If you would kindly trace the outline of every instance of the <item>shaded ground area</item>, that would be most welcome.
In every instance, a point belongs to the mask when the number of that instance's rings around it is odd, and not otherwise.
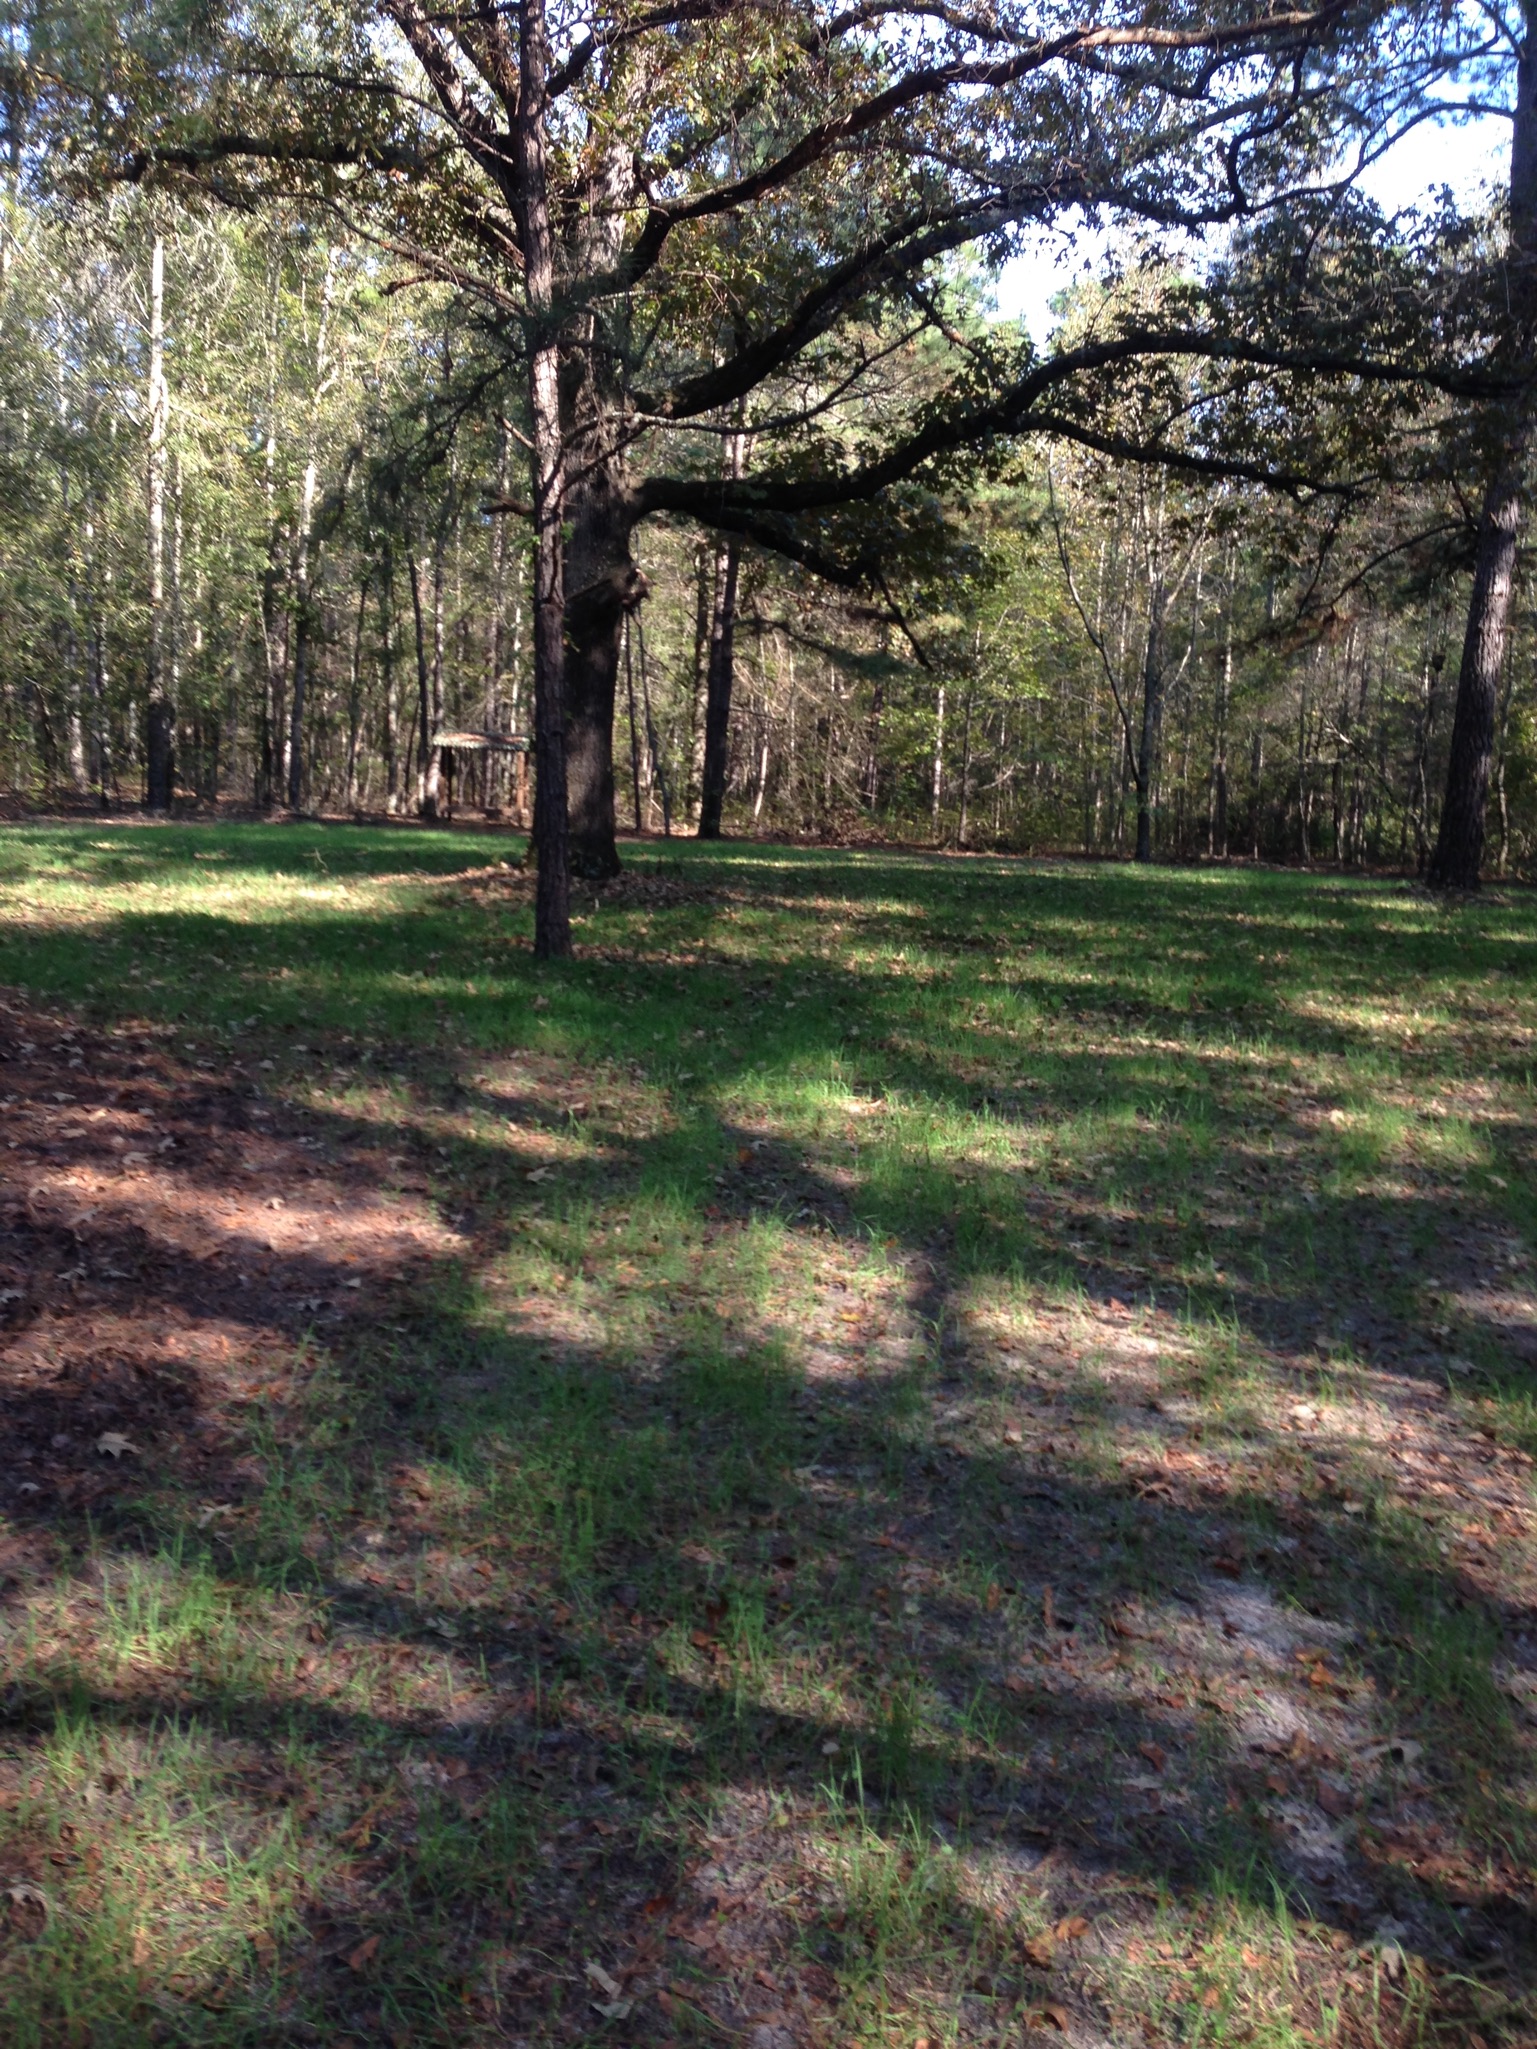
[[[3,1561],[0,1998],[19,2042],[1014,2042],[1033,2027],[1085,2043],[1530,2042],[1533,1951],[1533,1133],[1534,905],[1516,895],[1449,917],[1400,887],[751,849],[640,853],[635,872],[584,910],[582,962],[541,975],[526,957],[526,881],[465,834],[91,829],[1,833],[0,1557]]]

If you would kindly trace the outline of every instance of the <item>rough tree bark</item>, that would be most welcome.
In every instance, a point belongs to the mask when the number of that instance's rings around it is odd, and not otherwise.
[[[1427,880],[1432,888],[1472,890],[1478,887],[1485,842],[1486,809],[1494,742],[1499,683],[1504,662],[1524,490],[1524,465],[1529,429],[1512,436],[1506,461],[1490,486],[1481,511],[1473,582],[1456,699],[1445,798]]]
[[[1494,748],[1500,679],[1505,659],[1528,455],[1533,433],[1533,400],[1524,388],[1493,419],[1500,441],[1498,461],[1481,509],[1472,586],[1453,721],[1445,799],[1426,879],[1433,888],[1472,890],[1478,887],[1485,842],[1487,801]],[[1508,292],[1519,356],[1526,359],[1537,320],[1537,24],[1537,0],[1526,0],[1517,66],[1509,205]]]
[[[643,599],[647,585],[630,554],[636,513],[623,450],[623,377],[610,330],[588,310],[564,337],[562,391],[567,453],[565,580],[565,699],[570,865],[573,873],[589,880],[607,880],[620,870],[615,834],[614,728],[620,657],[626,620]],[[606,273],[619,261],[635,184],[633,151],[612,143],[593,155],[583,216],[570,248],[574,270],[582,278]],[[615,61],[612,90],[622,99],[638,92],[642,83],[622,53]]]
[[[630,556],[631,517],[618,467],[601,461],[590,466],[581,484],[568,494],[565,621],[565,691],[570,859],[572,873],[591,880],[609,879],[621,870],[615,836],[615,792],[613,745],[617,684],[625,621],[644,595],[645,581]]]
[[[569,907],[570,885],[563,643],[565,582],[562,526],[565,512],[565,452],[559,388],[559,339],[553,315],[554,241],[549,205],[546,124],[549,55],[544,0],[524,0],[519,15],[519,97],[514,129],[517,198],[529,340],[530,456],[534,545],[533,578],[533,665],[535,789],[533,851],[537,866],[534,951],[540,959],[564,958],[572,952]]]

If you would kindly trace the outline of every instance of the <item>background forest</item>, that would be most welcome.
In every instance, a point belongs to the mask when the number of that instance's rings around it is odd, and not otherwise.
[[[530,726],[529,521],[493,510],[523,471],[518,394],[449,290],[294,212],[251,217],[134,192],[60,205],[11,184],[0,266],[3,481],[0,504],[0,779],[17,800],[123,807],[145,797],[147,706],[158,680],[174,709],[176,804],[527,820],[528,780],[521,756],[438,748],[443,730],[525,734]],[[698,827],[711,659],[734,675],[724,798],[727,830],[1110,854],[1145,853],[1422,868],[1436,836],[1476,509],[1453,461],[1325,514],[1240,478],[1203,478],[1029,436],[941,496],[930,533],[873,601],[748,542],[675,517],[640,529],[635,552],[646,590],[625,628],[615,745],[620,823],[680,834]],[[1489,865],[1501,875],[1529,868],[1537,838],[1537,728],[1531,696],[1535,619],[1522,583],[1502,682],[1489,814]],[[1003,331],[981,272],[953,270],[943,319],[983,343]],[[881,340],[883,380],[922,387],[930,340],[896,328]],[[1129,261],[1119,277],[1058,302],[1067,332],[1119,294],[1161,288]],[[725,442],[727,464],[751,465],[750,436]]]

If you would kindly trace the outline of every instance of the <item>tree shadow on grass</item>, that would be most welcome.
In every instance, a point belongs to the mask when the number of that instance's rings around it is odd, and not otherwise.
[[[957,1266],[922,1187],[866,1192],[700,1112],[661,1149],[618,1128],[601,1134],[582,1207],[647,1184],[728,1239],[765,1207],[835,1260],[884,1233],[911,1348],[886,1371],[807,1375],[793,1319],[696,1300],[637,1351],[565,1323],[488,1313],[470,1283],[507,1250],[539,1152],[456,1138],[451,1181],[476,1193],[475,1230],[452,1234],[430,1205],[375,1201],[388,1145],[419,1163],[444,1087],[418,1076],[374,1122],[278,1108],[265,1147],[305,1176],[305,1201],[244,1194],[252,1101],[157,1050],[133,1079],[172,1148],[82,1204],[79,1180],[114,1173],[110,1138],[49,1152],[49,1096],[115,1115],[124,1106],[118,1049],[31,1019],[5,1248],[33,1278],[6,1356],[13,1613],[11,1726],[54,1760],[53,1807],[18,1785],[11,1976],[45,2034],[64,2011],[43,1960],[67,1959],[89,2025],[241,2040],[347,2028],[580,2034],[644,1991],[626,2028],[670,2037],[690,2010],[795,2036],[873,1983],[937,1977],[971,2035],[1065,1980],[1087,2026],[1110,1996],[1091,1974],[1051,1973],[983,1909],[1000,1870],[1029,1923],[1089,1905],[1103,1946],[1124,1955],[1166,1898],[1267,1909],[1285,1895],[1361,1935],[1389,1907],[1447,1957],[1479,1947],[1514,1977],[1530,1962],[1531,1928],[1516,1879],[1475,1867],[1444,1800],[1405,1837],[1317,1807],[1356,1728],[1392,1735],[1362,1684],[1399,1685],[1404,1661],[1362,1619],[1438,1628],[1456,1678],[1522,1625],[1457,1565],[1334,1498],[1274,1501],[1195,1470],[1146,1487],[1120,1457],[978,1432],[944,1443],[936,1407],[1019,1400],[1019,1377],[965,1321],[981,1243]],[[155,1864],[123,1785],[166,1789],[160,1855],[186,1869],[185,1785],[203,1773],[206,1813],[252,1867],[297,1807],[311,1875],[291,1869],[227,1928],[169,1968],[140,1924]],[[1525,1769],[1495,1706],[1451,1691],[1424,1719],[1499,1775]],[[1129,1303],[1145,1277],[1085,1263],[1080,1274]],[[1096,1398],[1094,1377],[1059,1373],[1052,1415]],[[1297,1711],[1289,1668],[1312,1648],[1316,1704]],[[1126,1674],[1126,1645],[1156,1644],[1159,1673]],[[33,1907],[25,1888],[68,1892],[69,1914]],[[118,1464],[96,1446],[111,1430],[139,1442]],[[199,1883],[231,1889],[229,1860],[210,1859]],[[590,1961],[634,1989],[608,1999]],[[700,1175],[699,1150],[736,1166]]]
[[[1359,1476],[1344,1468],[1278,1500],[1262,1477],[1248,1481],[1192,1460],[1170,1472],[1166,1432],[1067,1459],[1046,1441],[1061,1422],[1071,1446],[1073,1403],[1103,1420],[1105,1374],[1053,1368],[1057,1397],[1046,1422],[1015,1449],[944,1451],[933,1409],[1019,1400],[1019,1379],[969,1320],[977,1293],[1005,1278],[1095,1306],[1071,1346],[1106,1348],[1113,1306],[1178,1300],[1198,1313],[1222,1309],[1235,1349],[1260,1345],[1265,1375],[1304,1396],[1341,1369],[1396,1373],[1432,1386],[1450,1343],[1475,1353],[1488,1385],[1524,1370],[1471,1287],[1453,1286],[1445,1345],[1425,1344],[1415,1284],[1398,1291],[1385,1312],[1380,1276],[1349,1249],[1371,1229],[1447,1265],[1446,1226],[1432,1194],[1333,1195],[1312,1174],[1312,1243],[1279,1233],[1291,1265],[1262,1273],[1279,1232],[1271,1217],[1247,1221],[1239,1198],[1216,1192],[1167,1215],[1159,1187],[1191,1169],[1190,1147],[1158,1123],[1171,1095],[1183,1114],[1205,1093],[1218,1127],[1206,1156],[1222,1167],[1245,1166],[1261,1113],[1284,1151],[1282,1193],[1301,1187],[1328,1143],[1324,1104],[1274,1106],[1256,1091],[1208,1083],[1191,1063],[1231,1052],[1225,1023],[1182,1010],[1179,992],[1152,1005],[1130,970],[1118,970],[1104,948],[1144,944],[1116,926],[1092,960],[1093,982],[1082,994],[1043,974],[1026,993],[1043,1007],[1049,996],[1071,1004],[1096,1030],[1125,1030],[1128,1019],[1174,1032],[1179,1047],[1120,1055],[1053,1043],[1051,1022],[1013,1051],[1038,1087],[1015,1097],[1007,1113],[1046,1125],[1126,1105],[1134,1115],[1113,1148],[1110,1176],[1037,1173],[1010,1160],[897,1157],[872,1168],[837,1136],[791,1151],[747,1124],[722,1122],[706,1092],[715,1083],[742,1079],[742,1060],[715,1042],[694,1054],[676,1012],[710,1026],[712,1007],[761,1005],[767,997],[796,1004],[762,1045],[778,1068],[837,1059],[867,1108],[873,1091],[909,1098],[930,1112],[975,1114],[995,1085],[989,1062],[997,1046],[967,1049],[940,1002],[892,1017],[893,989],[874,972],[764,964],[729,931],[720,906],[681,903],[662,918],[663,933],[629,931],[604,959],[548,987],[555,1035],[612,1045],[620,998],[632,1023],[663,1026],[663,1063],[702,1059],[708,1078],[689,1092],[669,1066],[667,1115],[640,1136],[590,1110],[580,1121],[578,1159],[560,1169],[555,1214],[538,1226],[577,1294],[600,1295],[631,1246],[577,1245],[582,1233],[637,1189],[653,1198],[682,1234],[715,1233],[718,1246],[766,1229],[825,1249],[830,1269],[854,1247],[894,1242],[893,1283],[917,1332],[910,1358],[862,1380],[814,1372],[797,1378],[809,1336],[792,1315],[745,1314],[704,1294],[674,1313],[654,1297],[632,1335],[567,1312],[493,1316],[473,1289],[527,1219],[528,1175],[548,1164],[546,1141],[572,1125],[539,1052],[535,982],[506,954],[485,988],[452,983],[456,952],[487,933],[482,909],[440,900],[429,911],[384,930],[376,919],[284,919],[286,965],[301,964],[290,982],[273,988],[268,1040],[280,1090],[299,1078],[274,1029],[323,1031],[328,992],[347,957],[367,954],[371,975],[419,966],[429,932],[449,963],[417,993],[370,985],[375,1030],[379,1013],[421,1050],[380,1066],[378,1099],[367,1118],[308,1114],[304,1130],[339,1157],[327,1167],[344,1221],[324,1204],[308,1203],[309,1242],[237,1202],[213,1262],[187,1242],[189,1219],[209,1227],[257,1127],[249,1095],[191,1077],[176,1060],[164,1069],[177,1094],[175,1144],[134,1216],[97,1215],[82,1232],[75,1204],[54,1214],[28,1192],[27,1283],[52,1260],[45,1312],[61,1290],[95,1291],[93,1351],[74,1390],[57,1380],[61,1354],[36,1356],[37,1378],[17,1395],[15,1441],[51,1458],[48,1488],[74,1472],[84,1484],[50,1497],[45,1521],[80,1543],[131,1562],[164,1543],[204,1544],[232,1585],[303,1591],[326,1617],[350,1601],[343,1626],[365,1645],[442,1646],[445,1668],[466,1669],[503,1640],[478,1634],[462,1590],[440,1589],[429,1610],[364,1578],[365,1552],[339,1578],[333,1556],[368,1518],[394,1529],[411,1510],[390,1462],[429,1468],[428,1494],[455,1488],[515,1507],[532,1534],[518,1565],[543,1602],[543,1624],[572,1700],[614,1675],[615,1655],[592,1630],[549,1618],[632,1587],[664,1628],[637,1647],[625,1640],[627,1685],[660,1656],[665,1687],[654,1712],[691,1734],[665,1749],[696,1760],[687,1783],[760,1800],[784,1787],[814,1804],[820,1781],[850,1777],[844,1749],[822,1754],[862,1730],[878,1776],[905,1756],[925,1827],[999,1823],[998,1843],[1023,1859],[1039,1855],[1042,1837],[1010,1834],[1009,1812],[1020,1805],[997,1788],[966,1791],[981,1756],[997,1785],[1031,1784],[1035,1828],[1055,1829],[1072,1845],[1073,1817],[1098,1816],[1055,1882],[1063,1900],[1097,1858],[1129,1883],[1153,1883],[1153,1873],[1178,1868],[1193,1898],[1244,1890],[1232,1869],[1311,1890],[1319,1904],[1367,1923],[1394,1886],[1419,1936],[1452,1942],[1429,1902],[1466,1881],[1466,1850],[1488,1828],[1457,1809],[1461,1788],[1419,1805],[1396,1849],[1372,1849],[1368,1829],[1347,1861],[1346,1878],[1361,1890],[1330,1893],[1291,1839],[1314,1840],[1329,1760],[1243,1750],[1247,1778],[1199,1811],[1207,1848],[1191,1863],[1179,1851],[1190,1817],[1138,1815],[1157,1787],[1102,1793],[1107,1758],[1136,1776],[1165,1776],[1124,1739],[1185,1760],[1209,1712],[1230,1730],[1232,1704],[1208,1709],[1180,1673],[1177,1623],[1273,1661],[1269,1603],[1357,1631],[1349,1659],[1379,1685],[1379,1732],[1403,1720],[1388,1687],[1446,1753],[1518,1781],[1527,1768],[1487,1681],[1494,1650],[1510,1650],[1528,1624],[1521,1601],[1462,1549],[1445,1558],[1395,1511],[1358,1520],[1348,1512]],[[778,863],[773,886],[788,904],[835,892],[866,903],[861,937],[989,945],[1002,911],[1040,927],[1069,917],[1067,893],[1052,878],[999,864],[995,889],[970,875],[940,919],[892,910],[897,887],[928,885],[918,865]],[[809,1662],[829,1703],[813,1713],[803,1685],[787,1718],[811,1745],[792,1746],[787,1778],[718,1735],[740,1729],[756,1682],[726,1687],[718,1667],[728,1621],[733,1644],[765,1627]],[[493,1093],[430,1045],[437,1005],[464,1012],[470,1032],[488,1044],[512,1030],[536,1043],[529,1080]],[[1164,1709],[1145,1686],[1132,1708],[1115,1691],[1115,1676],[1080,1670],[1128,1643],[1110,1616],[1142,1631],[1151,1603],[1169,1668]],[[119,928],[195,960],[200,951],[255,956],[250,933],[232,918],[138,917]],[[410,1175],[442,1188],[454,1228],[428,1203],[410,1231],[384,1229],[362,1200],[392,1177],[389,1148],[404,1144]],[[162,1452],[173,1482],[162,1497],[107,1475],[106,1455],[90,1450],[96,1435],[136,1429]],[[209,1389],[221,1358],[185,1358],[164,1330],[147,1335],[156,1304],[241,1353],[238,1385]],[[827,1518],[816,1555],[854,1559],[843,1573],[798,1559],[788,1580],[752,1552],[777,1540],[772,1521],[799,1529]],[[1281,1005],[1284,1034],[1259,1063],[1371,1048],[1372,1034],[1359,1026],[1318,1038]],[[1020,1725],[1002,1744],[933,1736],[977,1701]],[[33,1159],[63,1179],[101,1136],[40,1135]],[[457,1727],[451,1687],[387,1726],[408,1733]],[[275,1696],[291,1715],[317,1690],[298,1646]],[[482,1107],[520,1120],[505,1146],[458,1128]],[[1295,930],[1296,884],[1277,882],[1266,948]],[[1093,897],[1122,923],[1149,900],[1141,884],[1096,889]],[[325,1374],[294,1375],[293,1356],[307,1327],[323,1342]],[[1215,913],[1203,935],[1189,914],[1159,940],[1195,947],[1222,927]],[[939,1674],[946,1688],[914,1723],[901,1688],[923,1688]],[[701,1810],[663,1830],[673,1853],[709,1825]],[[1471,1920],[1489,1924],[1518,1889],[1504,1875]],[[1355,931],[1340,924],[1360,963],[1377,943],[1365,929],[1376,912],[1367,903]],[[1195,1247],[1214,1232],[1230,1265],[1201,1271]],[[63,939],[32,941],[30,975],[64,952]],[[1088,1639],[1041,1615],[1047,1587]],[[1224,1614],[1214,1603],[1235,1570],[1245,1606]],[[413,1531],[407,1579],[421,1579],[426,1528]],[[1062,1790],[1061,1818],[1040,1819],[1042,1785]],[[238,992],[188,992],[195,1019],[215,995],[243,1009]],[[784,1410],[777,1442],[789,1447],[776,1465],[765,1444],[768,1421]],[[1471,1243],[1491,1221],[1473,1204],[1459,1228]],[[367,1281],[367,1314],[350,1314],[348,1280]],[[576,1924],[556,1931],[575,1982]],[[1408,1877],[1367,1878],[1379,1857],[1407,1866]],[[226,1141],[198,1150],[223,1102]],[[1114,1570],[1091,1572],[1077,1554],[1098,1545]],[[629,1722],[604,1740],[622,1753],[639,1741]],[[1061,1698],[1084,1708],[1052,1739]],[[1475,963],[1494,969],[1508,940],[1490,941]],[[1158,1342],[1177,1354],[1179,1331],[1152,1319]],[[45,1504],[18,1494],[17,1520],[35,1519]],[[822,1009],[799,993],[809,975],[828,996]],[[881,1812],[874,1834],[889,1845],[899,1822]],[[522,1650],[510,1654],[508,1686],[527,1676]],[[53,1092],[82,1095],[66,1062]],[[1344,1357],[1312,1348],[1320,1337],[1345,1339]],[[605,1882],[597,1918],[613,1917],[614,1888]],[[1078,1645],[1067,1664],[1035,1645]],[[102,1290],[96,1276],[116,1266],[123,1284]],[[1267,1666],[1261,1690],[1290,1694]],[[152,1081],[163,1055],[143,1040]],[[88,1245],[90,1272],[66,1279]],[[1505,1141],[1528,1146],[1530,1130],[1505,1130]],[[484,1456],[484,1441],[500,1433],[503,1449]],[[1380,939],[1384,972],[1397,939]],[[622,1502],[627,1514],[599,1513],[603,1502]],[[492,1326],[511,1322],[517,1335],[503,1340]]]

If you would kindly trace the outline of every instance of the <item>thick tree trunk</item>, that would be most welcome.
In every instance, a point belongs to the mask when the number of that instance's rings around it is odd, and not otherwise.
[[[565,678],[570,859],[572,873],[592,881],[610,878],[621,870],[615,836],[615,787],[613,747],[619,662],[626,618],[644,597],[645,582],[630,556],[631,517],[616,466],[596,462],[568,499],[569,532],[566,545]]]
[[[1435,849],[1426,875],[1433,888],[1476,890],[1484,853],[1486,809],[1495,736],[1500,677],[1504,661],[1520,524],[1526,436],[1513,437],[1513,456],[1488,489],[1481,515],[1474,576],[1455,707],[1446,791]]]
[[[1453,721],[1445,801],[1426,880],[1435,888],[1472,890],[1478,887],[1484,849],[1486,809],[1494,747],[1501,671],[1504,663],[1521,522],[1525,467],[1533,432],[1533,399],[1523,390],[1502,410],[1499,463],[1482,505],[1471,595]],[[1528,361],[1537,315],[1537,48],[1537,0],[1527,0],[1523,10],[1524,35],[1518,59],[1512,139],[1507,294],[1513,317],[1515,360]]]

